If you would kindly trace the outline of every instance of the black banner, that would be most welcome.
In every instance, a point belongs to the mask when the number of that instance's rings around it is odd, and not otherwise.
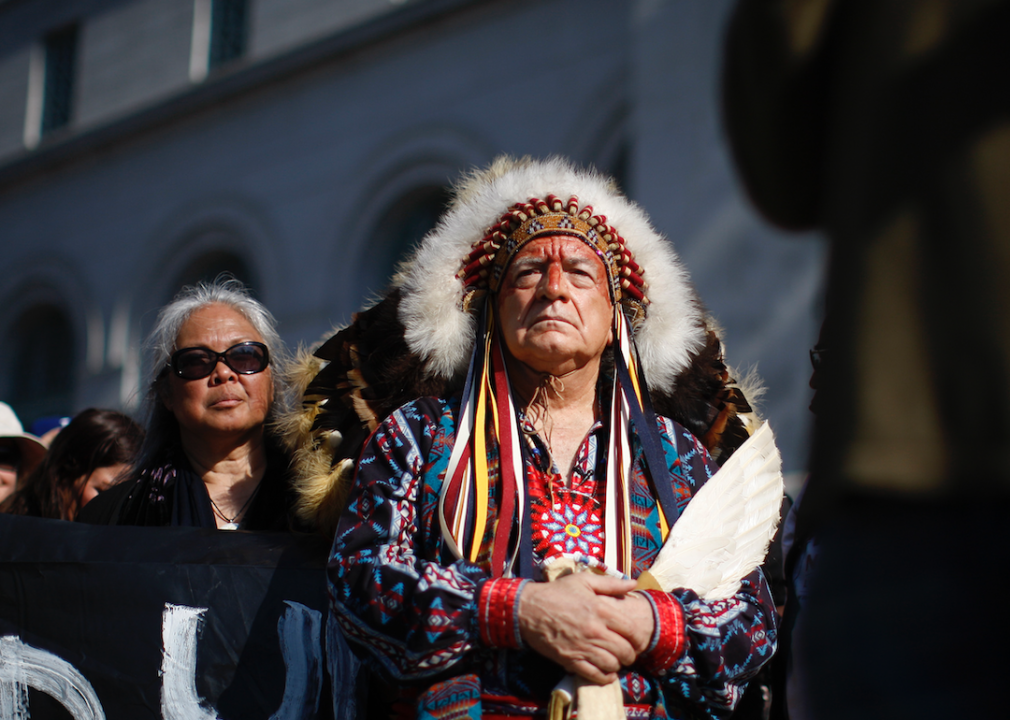
[[[330,718],[333,713],[326,658],[326,600],[324,568],[329,546],[320,538],[273,533],[225,532],[184,528],[105,527],[0,514],[0,717],[15,720],[86,719],[243,720]]]

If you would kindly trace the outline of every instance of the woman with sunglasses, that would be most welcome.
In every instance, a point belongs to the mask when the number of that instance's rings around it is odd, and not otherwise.
[[[220,279],[185,289],[161,311],[148,343],[153,374],[147,397],[149,412],[148,434],[138,462],[127,481],[111,489],[86,507],[80,517],[83,521],[113,524],[194,526],[223,529],[289,530],[288,458],[270,428],[277,399],[282,396],[277,365],[284,352],[272,315],[235,279]]]

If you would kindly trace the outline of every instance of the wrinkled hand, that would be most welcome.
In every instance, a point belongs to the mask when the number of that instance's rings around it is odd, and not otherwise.
[[[587,572],[569,575],[549,583],[529,583],[523,589],[517,611],[521,636],[526,645],[571,672],[579,675],[594,683],[605,684],[616,680],[620,667],[631,665],[648,644],[653,632],[653,615],[648,601],[638,595],[628,595],[635,587],[635,582],[602,576]]]
[[[634,647],[636,658],[647,649],[654,633],[655,621],[651,604],[640,593],[632,593],[617,597],[600,596],[599,601],[607,608],[608,628],[623,636]]]

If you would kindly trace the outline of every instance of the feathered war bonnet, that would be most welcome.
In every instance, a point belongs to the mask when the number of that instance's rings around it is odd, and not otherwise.
[[[465,373],[475,342],[479,303],[487,289],[496,290],[494,271],[501,271],[519,249],[516,231],[525,231],[523,240],[533,239],[532,225],[551,223],[538,234],[550,232],[596,236],[590,246],[609,255],[604,261],[627,317],[637,326],[633,337],[651,387],[672,392],[678,375],[705,342],[703,313],[685,271],[668,242],[654,230],[644,212],[620,193],[612,180],[596,172],[576,168],[558,157],[541,162],[499,158],[488,169],[472,173],[459,184],[456,197],[434,230],[426,236],[402,274],[404,293],[399,312],[408,344],[433,375],[449,378]],[[569,222],[573,228],[556,227]]]
[[[509,574],[521,553],[519,531],[526,511],[521,451],[505,367],[491,330],[493,314],[484,310],[512,256],[531,238],[558,233],[577,236],[594,249],[607,268],[615,308],[615,395],[611,405],[611,442],[608,451],[607,564],[624,571],[630,566],[627,486],[632,428],[655,427],[651,408],[687,426],[716,456],[727,455],[748,437],[744,415],[752,411],[723,362],[721,346],[670,243],[653,229],[645,213],[621,194],[611,179],[558,158],[540,161],[499,158],[488,169],[470,174],[459,183],[449,209],[398,272],[387,295],[304,359],[302,412],[288,420],[287,437],[295,453],[302,516],[331,533],[349,487],[350,471],[366,436],[399,405],[422,396],[464,391],[455,445],[444,483],[440,514],[446,542],[460,557],[487,564],[494,575]],[[649,474],[663,465],[655,433],[638,433]],[[500,517],[513,519],[495,524],[486,514],[489,478],[499,476]],[[676,520],[669,481],[653,480],[666,523]],[[487,444],[498,444],[500,472],[487,469]]]

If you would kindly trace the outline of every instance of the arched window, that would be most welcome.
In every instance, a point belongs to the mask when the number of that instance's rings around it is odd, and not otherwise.
[[[213,251],[204,254],[189,263],[177,276],[169,292],[169,297],[164,301],[169,302],[182,287],[196,284],[202,281],[211,281],[223,273],[228,273],[244,283],[249,288],[253,295],[258,297],[258,281],[247,262],[237,254],[227,251]]]
[[[75,339],[69,319],[61,309],[48,303],[32,306],[22,314],[11,329],[6,346],[8,355],[6,385],[3,397],[14,409],[26,427],[34,420],[48,415],[70,415],[73,411],[76,370]]]
[[[411,191],[401,196],[382,217],[375,228],[372,245],[368,255],[370,268],[367,291],[374,294],[385,288],[397,265],[436,223],[446,207],[450,197],[448,188],[443,186],[424,186]]]
[[[628,194],[629,174],[630,150],[629,143],[623,138],[616,146],[607,158],[602,161],[601,166],[602,171],[614,178],[622,192]]]

